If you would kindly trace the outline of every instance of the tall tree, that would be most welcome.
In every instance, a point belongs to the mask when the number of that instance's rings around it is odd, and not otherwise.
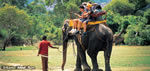
[[[0,9],[0,30],[2,30],[6,32],[7,34],[4,39],[3,42],[4,42],[3,45],[3,50],[5,50],[6,46],[12,37],[13,37],[18,34],[21,36],[23,34],[25,34],[32,21],[31,22],[30,18],[24,10],[21,10],[15,7],[16,6],[11,6],[7,5],[5,7],[1,8]]]
[[[0,0],[0,6],[2,7],[6,5],[7,4],[11,5],[16,6],[21,9],[26,7],[28,0]]]
[[[106,11],[110,10],[114,12],[114,13],[118,13],[122,15],[128,15],[134,13],[135,8],[134,4],[128,2],[128,0],[112,0],[106,7],[105,5],[105,10],[108,10]]]
[[[147,5],[147,4],[146,0],[128,0],[130,4],[131,3],[135,5],[135,11],[139,10],[140,9],[141,9]]]
[[[34,15],[38,15],[46,13],[46,9],[45,4],[43,1],[39,0],[35,0],[33,1],[29,4],[28,4],[26,9],[28,13]]]

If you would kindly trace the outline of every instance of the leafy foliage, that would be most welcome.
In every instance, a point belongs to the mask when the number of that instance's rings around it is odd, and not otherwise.
[[[147,27],[149,26],[144,24],[147,22],[147,19],[143,17],[135,17],[134,20],[136,20],[136,23],[132,23],[132,24],[128,26],[127,31],[127,33],[125,35],[125,43],[131,45],[143,45],[148,42],[143,42],[148,39],[149,40],[147,37],[144,37],[146,36],[149,36],[149,34],[146,34],[145,33],[147,32],[148,33],[147,30],[150,30],[150,29],[145,29],[145,27]],[[142,35],[144,34],[145,34],[146,35],[144,36]]]
[[[110,10],[114,12],[114,13],[118,13],[122,15],[126,15],[131,14],[133,13],[135,9],[134,4],[129,3],[128,0],[111,0],[113,1],[109,3],[105,8],[105,10],[108,10],[106,11]]]
[[[24,34],[26,31],[27,28],[28,30],[28,26],[31,25],[31,21],[32,22],[27,14],[27,13],[22,10],[17,9],[15,6],[11,6],[7,5],[3,8],[0,8],[0,22],[1,20],[0,24],[0,28],[4,31],[6,31],[4,32],[8,35],[5,37],[12,35],[20,34]]]
[[[149,40],[150,41],[148,37],[146,36],[150,36],[149,34],[150,30],[149,27],[150,11],[148,7],[146,7],[150,4],[148,4],[148,0],[123,0],[125,1],[119,0],[112,0],[112,2],[111,2],[103,9],[107,10],[108,14],[107,12],[107,21],[108,19],[107,23],[111,29],[112,29],[114,33],[118,33],[123,30],[121,29],[126,29],[126,30],[123,36],[122,36],[124,39],[125,44],[130,45],[150,45],[149,42],[150,44]]]
[[[0,8],[2,5],[2,7],[6,5],[7,4],[11,5],[16,6],[21,9],[24,8],[25,8],[26,4],[27,4],[27,0],[0,0]]]
[[[65,19],[73,19],[77,17],[72,14],[72,13],[76,12],[76,13],[80,12],[78,7],[84,2],[91,1],[89,0],[62,0],[58,1],[52,0],[34,0],[30,3],[28,5],[27,1],[29,0],[23,0],[25,1],[19,0],[0,0],[0,40],[5,41],[3,40],[8,39],[8,37],[12,36],[16,37],[11,40],[12,41],[13,41],[18,38],[18,41],[25,41],[29,39],[30,39],[34,42],[36,40],[41,40],[41,37],[44,35],[48,36],[48,40],[50,40],[57,44],[62,44],[62,33],[61,28]],[[125,29],[125,33],[122,36],[126,45],[150,45],[149,43],[150,39],[149,37],[150,31],[149,21],[150,17],[150,8],[149,10],[150,1],[148,0],[113,0],[102,9],[107,11],[107,23],[108,25],[112,30],[115,34],[120,32]],[[50,6],[51,10],[48,9]]]
[[[15,6],[11,6],[7,5],[2,8],[0,8],[0,29],[2,33],[1,33],[3,36],[2,40],[4,41],[0,43],[4,43],[4,45],[0,46],[1,48],[2,46],[4,51],[5,49],[5,48],[8,44],[11,39],[15,37],[18,37],[19,35],[19,39],[24,39],[22,38],[26,33],[27,35],[27,31],[32,22],[32,20],[30,20],[30,18],[27,13],[23,10],[21,10],[15,7]],[[19,44],[18,41],[17,43]]]

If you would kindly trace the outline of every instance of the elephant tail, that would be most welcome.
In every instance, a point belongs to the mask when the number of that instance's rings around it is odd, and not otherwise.
[[[113,43],[117,43],[115,42],[119,41],[119,37],[124,33],[125,33],[126,30],[128,26],[128,24],[119,32],[121,33],[115,34],[113,36]]]
[[[118,39],[125,31],[125,29],[120,32],[121,33],[115,34],[113,36],[113,43],[115,43]]]

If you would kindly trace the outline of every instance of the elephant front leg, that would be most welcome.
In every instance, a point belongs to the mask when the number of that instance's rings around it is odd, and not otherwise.
[[[82,71],[81,65],[81,61],[78,53],[77,51],[77,58],[76,63],[76,67],[74,71]]]
[[[81,62],[83,66],[83,71],[91,71],[91,69],[89,65],[87,63],[85,51],[79,51],[79,56],[81,60]]]
[[[76,37],[75,39],[77,46],[78,58],[80,59],[81,63],[83,66],[83,71],[90,71],[91,69],[89,65],[87,63],[85,51],[82,47],[78,41],[78,39]]]
[[[98,52],[93,51],[89,50],[87,52],[91,59],[93,67],[92,71],[103,71],[103,70],[98,68],[97,57]]]
[[[91,69],[89,65],[87,64],[86,55],[84,50],[80,49],[82,47],[78,47],[79,55],[80,61],[81,59],[81,63],[83,66],[83,71],[91,71]]]

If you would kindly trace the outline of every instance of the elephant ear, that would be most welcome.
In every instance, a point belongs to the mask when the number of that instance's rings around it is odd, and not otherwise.
[[[69,27],[69,20],[68,19],[64,21],[64,23],[63,27],[65,28]]]
[[[64,28],[67,28],[69,26],[67,22],[65,25],[64,23]]]

